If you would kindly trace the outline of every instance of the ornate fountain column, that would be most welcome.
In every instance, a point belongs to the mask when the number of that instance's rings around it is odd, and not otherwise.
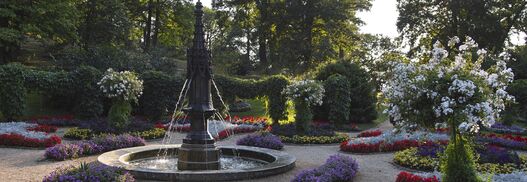
[[[210,51],[206,49],[204,35],[202,19],[203,14],[201,1],[196,3],[195,17],[196,15],[195,28],[193,42],[193,46],[187,50],[187,79],[191,80],[189,91],[189,103],[188,107],[182,110],[190,116],[191,126],[191,130],[187,135],[178,153],[178,170],[216,170],[220,168],[219,157],[219,150],[215,145],[215,141],[208,131],[207,121],[213,114],[215,110],[212,104],[211,87],[211,81],[213,76],[211,66],[211,55]]]

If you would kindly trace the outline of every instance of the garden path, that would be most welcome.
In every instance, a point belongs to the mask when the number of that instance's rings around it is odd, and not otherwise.
[[[283,151],[294,155],[297,159],[296,166],[293,170],[286,173],[261,179],[245,180],[247,182],[266,182],[270,181],[277,182],[284,182],[289,181],[299,172],[305,169],[314,168],[323,164],[328,157],[334,154],[350,155],[358,161],[360,169],[355,181],[360,182],[388,182],[395,181],[395,177],[401,170],[392,165],[393,153],[367,154],[362,155],[345,153],[339,152],[339,145],[286,145]],[[97,156],[83,157],[79,159],[55,162],[43,159],[44,149],[6,148],[2,147],[0,150],[0,181],[5,182],[36,181],[41,181],[43,177],[58,167],[72,165],[78,166],[79,162],[93,162],[97,160]],[[234,145],[237,140],[245,135],[237,135],[228,139],[218,142],[218,145]],[[382,129],[390,129],[391,125],[386,122],[378,126]],[[185,134],[176,134],[176,141],[180,142]],[[148,141],[148,144],[160,144],[160,140]],[[57,133],[61,136],[65,129],[61,128]],[[356,133],[351,134],[356,136]]]

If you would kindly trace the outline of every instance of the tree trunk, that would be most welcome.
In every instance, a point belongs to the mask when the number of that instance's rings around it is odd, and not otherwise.
[[[93,29],[96,17],[96,10],[97,0],[89,0],[87,6],[87,11],[85,21],[85,28],[83,36],[84,42],[83,40],[84,48],[86,49],[90,47],[94,44],[94,40],[95,38],[93,35]]]
[[[147,9],[147,16],[145,29],[144,34],[144,50],[145,52],[149,52],[151,41],[152,22],[152,16],[153,0],[149,0],[148,2]]]
[[[152,47],[157,47],[158,42],[159,32],[161,24],[161,4],[160,0],[156,0],[155,13],[154,33],[153,35],[152,42]]]

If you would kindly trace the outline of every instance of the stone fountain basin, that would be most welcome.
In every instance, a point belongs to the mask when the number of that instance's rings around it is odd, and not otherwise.
[[[246,169],[209,170],[199,171],[162,170],[160,169],[149,169],[136,167],[128,164],[129,161],[145,158],[154,157],[158,154],[160,148],[167,148],[169,154],[177,155],[177,152],[181,145],[175,144],[173,145],[152,145],[137,147],[120,149],[104,153],[98,157],[98,161],[103,164],[110,166],[123,168],[131,173],[137,179],[168,181],[224,181],[250,179],[274,175],[286,172],[294,168],[296,159],[295,157],[287,153],[275,150],[263,148],[244,146],[219,146],[222,155],[232,155],[234,151],[241,157],[268,162],[263,166],[258,168]]]

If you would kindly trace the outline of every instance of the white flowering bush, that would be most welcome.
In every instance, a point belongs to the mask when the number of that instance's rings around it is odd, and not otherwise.
[[[313,120],[313,115],[310,107],[314,105],[322,105],[325,91],[322,84],[316,81],[312,80],[302,80],[293,83],[285,88],[282,93],[284,95],[290,99],[294,101],[295,109],[296,113],[295,118],[295,122],[297,133],[302,135],[308,130],[309,124]]]
[[[514,74],[506,64],[510,57],[506,54],[496,56],[488,55],[484,49],[477,50],[477,45],[471,38],[467,37],[467,41],[458,47],[454,47],[459,43],[459,37],[454,37],[448,43],[446,48],[438,42],[434,44],[434,48],[429,52],[421,54],[418,59],[413,60],[408,63],[395,63],[392,76],[382,88],[382,92],[386,99],[388,108],[385,112],[402,127],[413,127],[420,126],[433,127],[436,123],[449,122],[458,127],[460,132],[467,132],[474,133],[479,131],[480,125],[489,126],[495,123],[499,119],[500,113],[505,108],[505,103],[515,99],[506,92],[507,85],[512,82]],[[482,64],[487,58],[497,62],[488,69],[483,69]]]
[[[382,89],[388,108],[386,112],[397,124],[401,128],[412,128],[421,127],[432,128],[438,123],[446,122],[450,130],[450,141],[441,160],[441,169],[443,181],[481,181],[480,177],[476,174],[474,154],[470,144],[470,134],[479,132],[481,125],[489,127],[500,118],[500,113],[505,107],[506,103],[515,99],[506,92],[508,84],[512,82],[514,74],[505,64],[510,59],[507,54],[503,53],[498,56],[488,55],[484,49],[478,49],[478,45],[470,37],[466,37],[466,41],[461,44],[459,37],[454,37],[448,43],[446,47],[439,42],[435,43],[431,51],[422,53],[408,63],[395,63],[391,79],[387,80]],[[484,61],[494,61],[495,64],[486,69],[482,65]]]
[[[293,83],[285,88],[282,93],[289,98],[289,99],[297,101],[304,101],[309,105],[322,105],[325,89],[324,91],[323,85],[316,81],[312,80],[302,80]]]
[[[102,92],[103,92],[106,97],[114,99],[121,99],[127,101],[132,101],[136,102],[142,94],[143,86],[143,81],[138,78],[137,74],[129,71],[125,71],[117,72],[110,68],[106,72],[102,79],[98,83]]]

